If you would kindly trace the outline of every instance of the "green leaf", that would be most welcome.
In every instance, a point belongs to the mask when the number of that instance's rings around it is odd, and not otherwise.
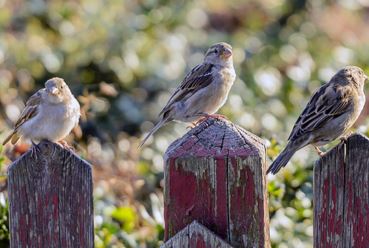
[[[111,215],[112,217],[113,218],[118,221],[122,224],[122,229],[128,233],[133,231],[135,224],[137,220],[137,216],[136,211],[132,208],[127,206],[125,207],[121,207],[117,208],[113,211]]]

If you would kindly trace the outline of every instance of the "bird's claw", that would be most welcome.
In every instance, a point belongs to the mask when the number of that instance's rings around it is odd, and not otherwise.
[[[202,114],[200,119],[195,122],[191,123],[195,126],[199,125],[201,123],[209,118],[222,119],[227,120],[227,117],[223,115],[219,114]]]
[[[189,129],[189,130],[197,126],[197,122],[192,122],[185,128],[188,129]]]
[[[347,142],[348,137],[346,136],[342,136],[344,137],[340,137],[340,144],[343,144]]]
[[[340,142],[341,144],[346,143],[348,139],[353,133],[354,132],[351,131],[347,132],[344,136],[340,137]]]
[[[200,119],[192,123],[194,126],[194,127],[197,126],[208,118],[209,117],[201,117]]]
[[[65,149],[69,150],[70,151],[75,152],[75,148],[74,147],[69,145],[66,141],[62,140],[58,141],[58,144]]]
[[[209,114],[204,118],[210,118],[221,119],[228,120],[226,116],[225,115],[217,114]]]
[[[320,147],[314,146],[314,148],[319,156],[322,157],[327,153],[322,151],[318,148]]]

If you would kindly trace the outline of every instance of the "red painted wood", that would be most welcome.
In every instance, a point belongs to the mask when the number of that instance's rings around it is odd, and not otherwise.
[[[32,155],[30,151],[26,153],[9,167],[8,174],[8,187],[10,207],[10,247],[93,247],[94,236],[93,231],[93,219],[92,178],[90,165],[70,152],[53,143],[43,141],[39,146],[41,151]]]
[[[201,223],[207,226],[213,226],[212,230],[219,234],[222,238],[226,238],[227,222],[227,196],[226,192],[227,188],[226,181],[226,167],[224,161],[220,161],[217,165],[214,172],[218,179],[216,187],[211,186],[212,183],[211,172],[207,171],[197,171],[200,173],[204,173],[199,178],[194,174],[187,171],[177,165],[179,169],[170,170],[169,173],[172,179],[169,183],[170,191],[168,196],[171,200],[171,204],[176,206],[174,212],[168,211],[165,208],[165,217],[171,218],[172,223],[178,223],[177,230],[181,230],[195,219],[202,219]],[[172,168],[176,168],[175,161],[172,161]],[[166,216],[167,214],[171,215],[173,212],[173,216]],[[174,214],[176,213],[184,213],[182,214]]]
[[[369,247],[369,161],[369,141],[366,137],[359,135],[353,135],[348,140],[346,144],[337,146],[318,161],[314,169],[314,247],[323,248]]]
[[[172,237],[195,219],[235,247],[269,247],[269,220],[267,204],[265,172],[266,167],[265,160],[265,148],[262,140],[254,135],[227,121],[213,119],[209,119],[188,132],[185,136],[174,142],[168,149],[165,156],[165,197],[164,201],[165,233],[166,240]]]

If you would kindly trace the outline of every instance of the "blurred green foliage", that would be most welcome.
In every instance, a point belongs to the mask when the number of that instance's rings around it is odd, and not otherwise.
[[[9,244],[9,231],[8,212],[8,202],[6,198],[6,196],[2,191],[0,194],[0,247],[7,247]],[[4,146],[0,145],[0,171],[2,171],[4,166],[5,161],[6,161],[4,156],[2,155],[3,153],[3,147]],[[5,176],[1,174],[0,176],[0,180],[3,184]]]
[[[367,21],[369,14],[367,1],[357,0],[348,1],[284,0],[236,0],[224,1],[216,0],[190,1],[144,0],[123,1],[111,0],[44,1],[38,0],[0,0],[0,131],[9,129],[15,121],[29,96],[42,86],[49,77],[58,76],[65,78],[75,95],[79,95],[84,113],[81,123],[83,134],[71,136],[80,154],[94,164],[96,247],[157,247],[163,238],[163,160],[162,156],[170,142],[184,134],[186,125],[171,124],[161,129],[142,151],[136,149],[142,134],[151,128],[170,93],[189,69],[200,62],[205,51],[213,42],[227,41],[234,47],[234,62],[238,77],[227,103],[220,111],[237,124],[264,138],[269,145],[268,156],[273,160],[283,147],[294,122],[313,91],[343,66],[353,64],[360,66],[368,73],[369,50]],[[269,178],[271,233],[273,247],[312,247],[312,174],[313,162],[318,157],[307,147],[296,154],[289,165],[277,176]],[[7,237],[6,208],[0,207],[0,214],[5,221],[0,220],[0,237]],[[362,116],[357,125],[359,132],[368,133],[367,122]],[[19,154],[9,146],[5,151],[11,160]]]

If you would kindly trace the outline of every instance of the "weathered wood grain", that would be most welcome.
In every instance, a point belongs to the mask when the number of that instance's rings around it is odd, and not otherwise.
[[[92,177],[90,165],[69,151],[62,148],[56,144],[46,141],[39,144],[40,152],[35,153],[27,152],[10,166],[8,172],[8,187],[10,207],[10,232],[11,238],[10,243],[12,248],[27,247],[94,247],[93,218]]]
[[[198,221],[194,221],[189,225],[187,226],[164,244],[159,248],[180,248],[178,247],[185,248],[233,248],[228,243],[224,242],[221,238],[217,236],[204,226],[197,222]]]
[[[318,161],[314,169],[314,247],[319,248],[326,248],[369,247],[369,151],[369,140],[363,136],[356,134],[348,139],[346,143],[338,145]]]
[[[269,247],[269,220],[267,202],[265,173],[266,169],[265,156],[265,147],[263,141],[254,135],[227,121],[210,118],[191,130],[185,135],[170,145],[165,155],[165,183],[164,194],[165,240],[169,239],[193,221],[196,220],[211,230],[234,247]]]

